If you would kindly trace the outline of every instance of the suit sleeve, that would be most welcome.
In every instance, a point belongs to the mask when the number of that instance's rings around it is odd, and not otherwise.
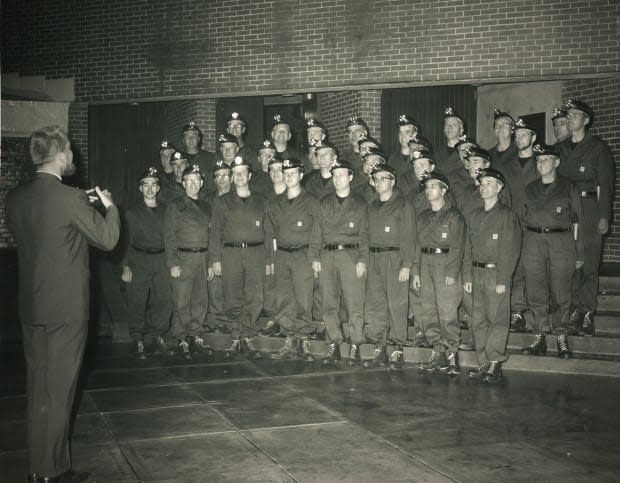
[[[80,191],[78,195],[72,202],[72,224],[78,231],[84,235],[90,244],[102,250],[111,251],[117,244],[120,234],[120,215],[117,207],[113,205],[106,210],[105,216],[103,216],[94,208],[88,204],[88,199],[86,194]]]
[[[609,147],[601,140],[597,154],[598,176],[598,184],[600,192],[598,201],[599,217],[611,220],[612,199],[614,191],[615,176],[614,169],[614,161]]]

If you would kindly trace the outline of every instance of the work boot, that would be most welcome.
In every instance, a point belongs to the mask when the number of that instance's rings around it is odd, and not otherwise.
[[[254,344],[254,339],[250,337],[245,337],[243,340],[243,350],[250,358],[255,359],[262,359],[262,354],[258,350]]]
[[[568,345],[567,334],[562,334],[557,336],[558,357],[566,359],[570,359],[572,354],[569,349]]]
[[[214,332],[218,334],[229,334],[231,333],[231,329],[227,326],[224,324],[218,324],[216,327]]]
[[[340,361],[341,357],[339,344],[332,343],[329,344],[327,354],[325,358],[322,362],[323,365],[328,365],[332,364],[337,361]]]
[[[231,346],[227,349],[226,350],[226,356],[227,358],[231,358],[240,353],[241,351],[241,340],[238,338],[233,338]]]
[[[260,331],[261,334],[267,336],[272,336],[279,332],[280,330],[280,326],[272,320],[269,320],[266,324],[264,328]]]
[[[323,327],[322,329],[318,329],[311,334],[307,337],[311,340],[325,340],[325,330]]]
[[[213,355],[213,351],[211,347],[205,342],[203,338],[198,335],[196,335],[193,339],[193,345],[197,352],[199,352],[209,357]]]
[[[583,330],[582,328],[584,321],[584,313],[579,309],[575,307],[571,307],[569,314],[569,331],[574,334],[578,334]]]
[[[380,345],[376,345],[374,350],[372,359],[365,360],[363,364],[365,368],[378,367],[385,367],[387,360],[387,356],[385,346]]]
[[[393,351],[390,355],[390,369],[395,370],[399,370],[403,369],[404,365],[404,354],[402,349],[398,349]]]
[[[311,353],[310,349],[310,345],[308,339],[302,339],[300,344],[299,345],[299,353],[302,358],[307,362],[312,362],[314,361],[314,357]]]
[[[270,354],[271,359],[278,360],[293,358],[296,356],[296,340],[290,336],[285,339],[285,342],[278,352]]]
[[[494,384],[500,382],[502,379],[502,375],[501,362],[497,361],[490,361],[490,364],[485,376],[484,377],[483,381],[490,384]]]
[[[157,337],[154,344],[157,351],[164,355],[169,356],[173,355],[174,353],[167,345],[163,337]]]
[[[583,317],[583,321],[581,327],[581,332],[585,335],[590,336],[594,336],[595,332],[594,317],[594,312],[589,310],[590,311],[586,311]]]
[[[360,346],[356,344],[350,344],[350,349],[349,354],[347,360],[347,365],[352,366],[359,365],[361,361],[360,348]]]
[[[546,355],[547,348],[546,345],[545,338],[544,334],[536,334],[533,342],[527,347],[522,350],[522,355]]]
[[[135,341],[135,353],[136,357],[140,360],[145,360],[147,359],[145,351],[144,341],[141,339],[139,339]]]
[[[483,380],[490,366],[490,361],[487,361],[482,364],[476,368],[468,371],[468,378],[471,380]]]
[[[430,345],[425,335],[422,331],[418,331],[414,337],[412,341],[413,345],[418,347],[422,347],[426,348],[431,346]]]
[[[440,371],[449,375],[459,375],[461,371],[458,360],[458,352],[449,352],[447,359],[447,366],[440,367]]]
[[[423,371],[431,373],[437,371],[440,367],[448,365],[447,360],[445,355],[445,351],[442,350],[441,352],[433,349],[430,357],[427,361],[422,363],[418,365],[418,368]]]
[[[515,312],[511,314],[510,327],[510,331],[519,333],[526,332],[526,326],[524,317],[523,312]]]
[[[183,340],[180,340],[178,345],[179,347],[179,352],[182,358],[186,360],[192,360],[192,357],[189,348],[189,344],[186,340],[182,339]]]

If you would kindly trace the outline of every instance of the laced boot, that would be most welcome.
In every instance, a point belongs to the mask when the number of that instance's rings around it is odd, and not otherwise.
[[[314,357],[311,352],[310,349],[310,344],[308,339],[302,339],[300,344],[299,347],[299,352],[301,357],[307,362],[312,362],[314,361]]]
[[[585,335],[590,336],[594,336],[595,332],[594,317],[594,311],[586,311],[583,317],[583,321],[581,327],[581,332]]]
[[[327,356],[322,360],[323,365],[329,365],[341,359],[340,353],[340,349],[339,344],[334,343],[330,343],[328,347]]]
[[[440,367],[441,372],[445,373],[449,375],[459,375],[461,371],[458,360],[458,352],[449,352],[447,359],[448,366]]]
[[[179,352],[182,358],[186,360],[192,360],[191,351],[190,353],[189,344],[186,340],[182,339],[184,340],[180,340],[178,345],[179,347]]]
[[[476,368],[468,371],[468,378],[471,380],[483,380],[491,364],[491,361],[487,361],[482,364]]]
[[[572,355],[568,346],[568,340],[566,334],[562,334],[557,336],[558,357],[566,359],[570,359]]]
[[[423,371],[431,373],[437,371],[441,367],[448,365],[446,357],[444,351],[438,351],[433,349],[430,357],[427,361],[422,363],[418,365],[418,368]]]
[[[347,365],[352,366],[359,365],[361,361],[360,348],[361,347],[357,344],[351,344],[349,354],[347,360]]]
[[[547,347],[546,348],[545,338],[544,334],[536,334],[533,342],[527,347],[522,350],[522,355],[546,355]]]
[[[135,353],[136,357],[140,360],[145,360],[147,359],[145,351],[144,341],[142,339],[138,339],[135,343]]]
[[[510,327],[510,331],[519,333],[526,332],[526,328],[525,321],[523,314],[523,312],[515,312],[511,314]]]
[[[250,337],[243,338],[243,349],[251,359],[262,359],[262,354],[256,347],[254,343],[254,339]]]
[[[576,307],[571,307],[569,314],[569,329],[572,334],[576,334],[580,333],[583,329],[582,327],[584,322],[584,313]]]
[[[273,336],[278,332],[280,331],[280,326],[272,320],[269,320],[266,324],[264,328],[260,330],[260,334],[267,336]]]
[[[390,369],[395,370],[399,370],[403,369],[404,365],[404,355],[403,351],[401,347],[399,347],[390,354]]]
[[[425,335],[422,331],[418,331],[414,337],[412,341],[413,345],[419,347],[430,347],[430,346],[427,339]]]
[[[213,356],[213,351],[211,347],[205,342],[203,338],[197,335],[193,337],[193,345],[197,352],[200,352],[207,356]]]
[[[271,359],[278,360],[293,358],[296,354],[295,347],[296,343],[295,339],[289,336],[290,337],[286,337],[285,342],[278,352],[271,354]]]
[[[488,383],[493,384],[500,382],[502,379],[502,375],[501,362],[497,361],[490,361],[489,367],[483,380]]]
[[[240,353],[241,351],[241,340],[238,338],[233,338],[232,342],[230,347],[226,349],[226,356],[227,358],[231,358]]]
[[[156,348],[160,353],[164,355],[169,356],[173,355],[174,353],[167,345],[163,337],[157,337],[155,344]]]
[[[366,360],[364,361],[363,365],[365,368],[378,367],[385,367],[387,360],[387,356],[385,347],[381,345],[376,345],[374,350],[372,359]]]

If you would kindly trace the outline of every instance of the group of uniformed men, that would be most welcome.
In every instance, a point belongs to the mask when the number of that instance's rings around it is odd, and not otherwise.
[[[227,132],[218,136],[218,155],[202,150],[202,132],[193,121],[183,127],[183,151],[164,141],[160,147],[162,170],[150,167],[138,182],[144,201],[126,212],[129,243],[121,275],[128,288],[131,319],[130,328],[139,358],[145,358],[144,338],[152,338],[162,351],[172,354],[165,339],[175,339],[180,354],[190,360],[195,350],[213,354],[202,335],[209,330],[232,333],[233,342],[227,353],[243,352],[254,358],[263,357],[254,344],[261,312],[269,315],[286,339],[281,350],[270,355],[275,359],[298,357],[313,361],[308,339],[323,330],[328,347],[326,365],[340,359],[340,343],[348,342],[347,364],[360,364],[360,345],[369,342],[375,345],[374,355],[364,365],[402,367],[409,318],[415,325],[413,344],[432,348],[430,359],[418,365],[421,371],[460,374],[458,352],[464,319],[470,327],[479,366],[467,374],[470,378],[491,383],[501,380],[509,331],[533,330],[536,340],[522,351],[528,354],[546,353],[545,333],[553,333],[559,357],[570,358],[567,335],[578,332],[593,335],[602,236],[608,231],[614,182],[613,160],[606,144],[588,131],[595,115],[586,103],[571,99],[552,114],[557,145],[539,143],[534,129],[522,118],[494,110],[495,147],[487,151],[466,136],[464,119],[451,107],[443,113],[444,145],[434,151],[414,118],[403,114],[397,120],[400,150],[387,157],[361,117],[350,117],[346,126],[350,147],[341,154],[328,140],[327,128],[317,119],[306,120],[307,155],[289,146],[291,126],[280,114],[274,117],[270,137],[254,151],[243,141],[248,122],[233,112],[227,122]]]

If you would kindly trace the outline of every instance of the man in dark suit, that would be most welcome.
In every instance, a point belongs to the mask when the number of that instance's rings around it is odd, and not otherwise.
[[[7,221],[16,240],[19,260],[19,311],[22,326],[27,373],[29,481],[75,482],[87,480],[89,474],[74,472],[71,468],[68,437],[70,417],[87,335],[89,296],[88,244],[110,251],[117,243],[120,229],[119,214],[108,192],[95,187],[89,200],[99,199],[105,210],[105,217],[92,207],[85,192],[61,184],[61,177],[75,171],[70,143],[65,132],[55,125],[35,131],[30,141],[30,154],[38,169],[31,181],[14,189],[7,198]]]

